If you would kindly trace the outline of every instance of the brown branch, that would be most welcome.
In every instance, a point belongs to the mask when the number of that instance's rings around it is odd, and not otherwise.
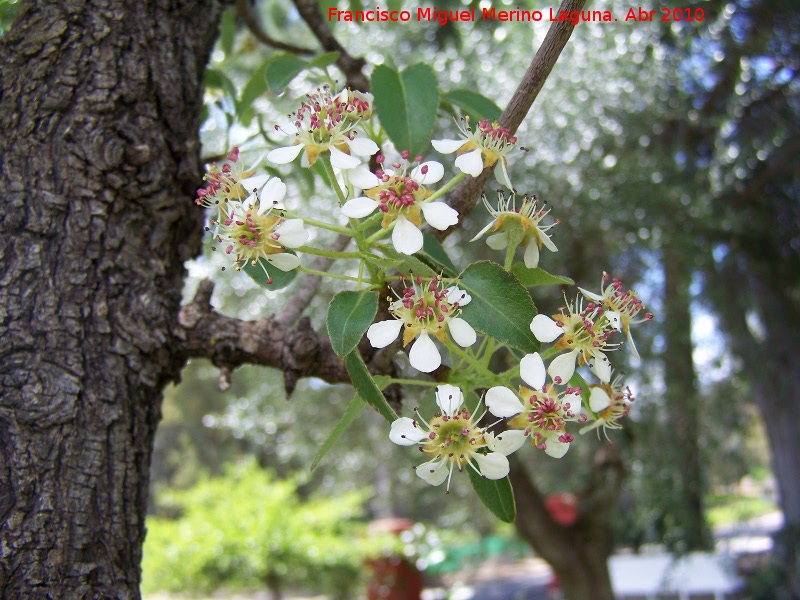
[[[247,0],[236,0],[236,11],[238,16],[257,40],[270,47],[300,55],[313,55],[315,52],[311,49],[296,46],[276,40],[267,34],[263,28],[253,5]]]
[[[513,135],[526,116],[552,70],[571,35],[574,26],[565,21],[553,21],[541,45],[517,89],[499,119],[500,124],[510,130]],[[459,223],[471,212],[492,172],[492,168],[487,168],[476,178],[468,177],[455,188],[448,198],[448,204],[459,211]],[[587,0],[563,0],[558,11],[580,11]],[[455,229],[450,227],[447,231],[434,231],[434,235],[441,241]]]
[[[298,289],[293,294],[291,303],[277,316],[278,320],[288,325],[293,323],[300,317],[315,295],[319,284],[321,280],[321,276],[317,275],[310,275],[306,274],[302,283]],[[333,259],[327,257],[317,256],[312,262],[310,268],[317,271],[327,271],[333,262]],[[352,237],[342,234],[333,243],[330,249],[336,251],[343,251],[350,242]]]
[[[339,52],[340,56],[336,63],[346,76],[346,85],[352,89],[365,92],[369,91],[369,81],[363,73],[363,67],[367,64],[363,58],[353,58],[338,41],[334,36],[330,28],[323,18],[319,5],[316,0],[293,0],[297,10],[321,45],[328,52]]]
[[[201,357],[210,359],[224,374],[244,364],[253,364],[273,367],[283,371],[287,395],[291,394],[299,378],[310,376],[318,377],[330,383],[349,383],[350,379],[343,362],[334,352],[326,335],[315,332],[311,327],[308,319],[302,319],[295,328],[288,327],[275,318],[265,318],[254,321],[245,321],[221,315],[214,311],[210,303],[214,285],[210,280],[203,280],[193,301],[182,308],[179,314],[180,329],[175,336],[182,341],[179,351],[184,358]]]

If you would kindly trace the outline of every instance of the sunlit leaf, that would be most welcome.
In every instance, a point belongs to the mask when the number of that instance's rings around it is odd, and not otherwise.
[[[526,289],[515,275],[507,272],[499,265],[490,261],[482,261],[473,264],[463,271],[458,283],[458,287],[467,291],[472,297],[471,302],[463,307],[461,315],[476,331],[493,337],[503,343],[528,353],[538,351],[540,347],[530,328],[530,324],[537,312],[534,304]]]

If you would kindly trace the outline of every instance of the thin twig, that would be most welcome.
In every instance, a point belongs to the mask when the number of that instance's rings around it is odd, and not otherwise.
[[[316,52],[311,49],[296,46],[276,40],[267,34],[264,30],[262,26],[258,15],[255,11],[255,6],[246,0],[236,0],[236,11],[238,16],[247,27],[254,37],[265,45],[281,50],[300,55],[312,55]]]
[[[499,119],[499,123],[514,133],[527,115],[533,103],[557,61],[572,33],[574,26],[566,21],[553,21],[541,45],[518,87]],[[447,202],[459,212],[459,223],[469,214],[479,198],[485,184],[492,172],[492,168],[487,168],[476,178],[470,177],[461,182],[450,195]],[[587,0],[563,0],[558,11],[564,11],[568,14],[572,11],[580,11]],[[445,231],[433,231],[434,235],[441,241],[455,229],[451,227]]]
[[[369,91],[369,81],[363,73],[363,68],[367,62],[362,58],[353,58],[338,41],[334,36],[330,28],[323,18],[318,2],[314,0],[293,0],[297,10],[321,45],[328,52],[339,52],[340,56],[336,63],[346,76],[346,85],[352,89],[364,92]]]

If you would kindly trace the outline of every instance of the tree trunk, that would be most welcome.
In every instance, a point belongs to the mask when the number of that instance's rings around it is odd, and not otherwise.
[[[202,74],[216,34],[218,3],[183,0],[148,2],[118,0],[43,0],[22,5],[16,24],[0,42],[0,61],[4,64],[0,84],[0,178],[4,192],[0,218],[0,382],[0,596],[4,598],[138,598],[151,449],[164,386],[177,378],[183,362],[173,333],[180,306],[184,261],[199,252],[202,213],[190,202],[200,179],[198,127],[203,93]]]
[[[566,600],[614,600],[607,562],[612,550],[610,521],[613,517],[624,473],[623,467],[615,451],[605,446],[597,452],[592,476],[585,489],[580,495],[577,521],[571,526],[561,526],[551,518],[545,505],[544,500],[527,471],[515,460],[511,461],[510,477],[517,501],[517,517],[515,524],[517,531],[552,567],[558,576],[560,587]]]
[[[693,359],[690,285],[692,273],[686,251],[689,246],[682,242],[682,236],[676,233],[667,239],[664,249],[664,328],[666,347],[663,357],[666,390],[665,395],[666,411],[669,419],[668,442],[674,457],[668,467],[672,472],[671,506],[672,529],[678,532],[677,544],[683,551],[706,550],[712,547],[711,535],[704,516],[703,495],[705,491],[705,482],[700,453],[700,410]]]

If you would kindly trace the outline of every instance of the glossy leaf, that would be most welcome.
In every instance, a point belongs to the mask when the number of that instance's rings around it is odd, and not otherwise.
[[[495,120],[501,115],[502,111],[500,107],[494,102],[488,98],[476,92],[466,89],[456,89],[443,94],[442,99],[452,104],[457,106],[465,113],[474,119],[480,119],[485,118],[491,120]]]
[[[523,263],[517,263],[512,267],[511,272],[518,277],[521,282],[525,287],[529,287],[547,285],[574,285],[575,281],[568,277],[553,275],[540,268],[530,269],[526,267]]]
[[[430,67],[424,64],[416,64],[399,72],[385,65],[380,65],[374,69],[371,80],[376,112],[383,127],[398,150],[409,150],[412,156],[422,154],[428,146],[435,122],[439,101],[438,83],[434,74]]]
[[[531,331],[530,324],[537,312],[534,304],[526,289],[515,275],[507,272],[499,265],[490,261],[482,261],[473,264],[463,271],[458,282],[458,287],[467,291],[472,297],[471,302],[463,307],[461,315],[476,331],[490,336],[503,343],[528,353],[540,350],[540,344]]]
[[[329,305],[326,320],[326,324],[332,347],[338,356],[343,358],[355,349],[371,324],[377,312],[378,304],[378,294],[374,291],[344,291],[335,295]]]
[[[471,468],[465,469],[469,475],[472,485],[480,499],[486,507],[502,521],[507,523],[511,523],[515,520],[516,512],[513,490],[508,477],[498,480],[490,480],[481,476]]]
[[[386,401],[382,393],[369,371],[358,350],[356,349],[346,356],[345,365],[352,382],[359,396],[366,402],[372,406],[390,423],[394,421],[398,418],[396,414]]]
[[[278,290],[287,286],[296,278],[298,271],[294,269],[290,271],[283,271],[271,265],[262,258],[254,265],[249,260],[245,265],[241,267],[241,270],[251,277],[260,287],[270,290]],[[284,252],[295,254],[292,250],[284,249]],[[272,280],[269,284],[268,279],[267,272]],[[266,267],[266,274],[263,267]]]
[[[331,431],[318,452],[315,456],[310,467],[310,471],[314,469],[335,444],[350,425],[355,418],[366,405],[357,393],[349,404],[344,414]]]
[[[269,64],[265,75],[268,87],[270,91],[276,94],[281,92],[289,83],[307,67],[307,61],[303,60],[292,54],[282,54],[273,59]]]

